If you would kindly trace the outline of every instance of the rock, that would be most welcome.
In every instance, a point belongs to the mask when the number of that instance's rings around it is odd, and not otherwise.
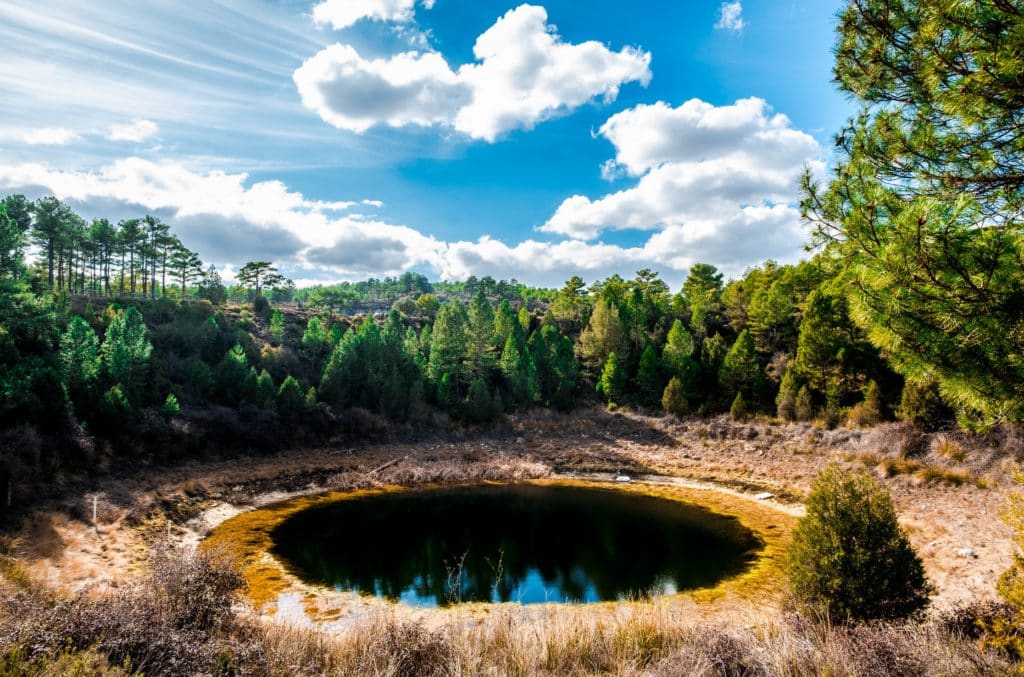
[[[525,439],[521,437],[517,437],[515,441],[516,445],[521,445],[525,443]]]
[[[234,485],[236,486],[232,487],[232,491],[237,492],[239,492],[243,490],[243,489],[242,485]]]
[[[616,476],[615,481],[618,482],[622,482],[624,483],[632,481],[630,477],[626,475],[618,475],[620,476]]]
[[[763,492],[755,495],[754,498],[757,500],[768,500],[774,497],[774,494],[767,492]]]
[[[973,549],[967,548],[961,548],[956,552],[959,556],[968,558],[977,559],[978,555]]]

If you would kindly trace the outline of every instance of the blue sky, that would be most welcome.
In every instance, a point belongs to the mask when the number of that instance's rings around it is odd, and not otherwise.
[[[382,276],[415,269],[435,279],[490,274],[553,287],[575,273],[589,280],[651,266],[676,288],[692,263],[707,260],[732,275],[767,258],[797,260],[805,236],[795,210],[797,173],[806,165],[823,176],[833,133],[854,110],[829,81],[836,2],[801,0],[578,2],[555,0],[533,5],[475,0],[171,1],[107,0],[103,3],[7,1],[0,6],[0,37],[7,49],[0,73],[0,191],[62,197],[84,216],[118,218],[153,212],[172,224],[185,243],[228,274],[249,258],[271,258],[301,283]]]

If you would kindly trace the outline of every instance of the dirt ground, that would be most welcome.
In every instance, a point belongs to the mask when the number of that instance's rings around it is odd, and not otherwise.
[[[870,467],[884,479],[936,591],[932,607],[940,611],[961,603],[995,598],[994,582],[1011,561],[1012,533],[999,518],[1009,492],[1015,491],[1016,440],[992,442],[947,435],[922,437],[894,423],[870,429],[821,430],[808,424],[734,423],[725,418],[685,420],[592,410],[569,416],[540,412],[517,418],[499,432],[435,435],[420,440],[284,452],[277,455],[188,464],[171,469],[146,469],[127,478],[106,477],[89,490],[37,511],[26,520],[18,535],[23,558],[33,575],[59,588],[100,592],[121,585],[143,568],[150,546],[162,542],[197,544],[213,527],[242,512],[298,496],[376,486],[542,478],[608,479],[627,474],[635,482],[665,483],[713,490],[738,501],[768,493],[757,501],[786,515],[802,514],[801,500],[817,472],[830,461]],[[287,618],[290,604],[301,607],[301,595],[280,599],[271,612]]]

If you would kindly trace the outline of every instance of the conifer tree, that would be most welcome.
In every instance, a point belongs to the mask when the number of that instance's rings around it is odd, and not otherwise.
[[[275,344],[279,344],[284,339],[285,331],[285,321],[283,313],[278,309],[274,309],[271,315],[269,330],[271,339]]]
[[[468,316],[462,305],[457,299],[442,306],[438,312],[430,338],[430,355],[427,369],[428,375],[435,383],[439,383],[444,374],[448,376],[452,392],[453,401],[460,398],[467,371],[465,363],[469,346],[469,339],[467,334]]]
[[[796,404],[799,387],[797,382],[795,373],[792,369],[788,369],[783,376],[778,394],[776,398],[777,416],[784,421],[791,421],[796,420]]]
[[[143,382],[146,377],[153,348],[148,338],[148,332],[141,313],[135,307],[130,307],[115,316],[107,330],[101,349],[104,369],[111,382],[120,387],[121,394],[131,402],[137,402],[141,392]]]
[[[618,309],[610,302],[602,298],[597,301],[588,324],[580,336],[580,352],[583,359],[592,366],[600,366],[605,365],[611,352],[623,358],[628,354],[627,339],[625,330]]]
[[[743,397],[742,391],[738,391],[734,399],[730,408],[730,416],[733,421],[742,421],[746,420],[748,413],[747,405]]]
[[[610,353],[606,362],[600,379],[597,385],[597,389],[605,398],[610,403],[614,403],[621,399],[624,391],[625,383],[625,374],[616,354],[617,353]]]
[[[694,347],[693,339],[680,320],[675,319],[667,335],[662,357],[666,371],[673,376],[682,377],[687,371],[691,370],[692,358]]]
[[[661,361],[652,345],[648,344],[641,355],[637,375],[637,386],[644,401],[652,404],[657,403],[664,390],[664,379],[661,367]]]
[[[78,405],[88,399],[100,373],[101,362],[99,351],[99,340],[95,332],[89,324],[79,316],[73,316],[66,331],[60,338],[59,359],[61,379],[72,402]]]
[[[834,74],[841,89],[859,100],[862,110],[836,137],[837,163],[828,186],[820,189],[807,174],[803,210],[814,226],[817,242],[831,248],[858,324],[867,330],[871,341],[890,356],[893,366],[911,381],[937,380],[944,398],[961,409],[975,411],[982,424],[1024,419],[1024,364],[1018,327],[1024,326],[1024,267],[1020,265],[1024,243],[1024,127],[1019,123],[1024,86],[1020,73],[1020,35],[1024,20],[1019,2],[955,2],[948,0],[859,0],[847,3],[840,17]]]
[[[788,552],[786,565],[790,582],[798,600],[838,622],[902,619],[920,612],[929,602],[930,589],[922,563],[900,525],[889,492],[864,471],[852,472],[831,464],[816,479],[808,496],[806,514],[798,523]]]
[[[303,402],[304,396],[301,384],[292,376],[290,375],[285,378],[277,392],[277,409],[280,415],[289,418],[298,417],[302,412],[304,407]]]
[[[490,302],[481,289],[473,297],[470,303],[468,314],[468,356],[470,364],[469,372],[470,378],[484,378],[493,363],[492,351],[494,346],[495,326],[495,315]]]
[[[673,376],[663,392],[661,403],[663,410],[680,418],[689,412],[689,404],[686,397],[683,383],[679,377]]]
[[[753,398],[759,390],[762,382],[761,369],[753,339],[748,330],[743,330],[724,358],[720,372],[720,381],[726,392],[735,393],[744,393],[749,397]]]
[[[510,400],[518,407],[523,408],[532,406],[537,399],[538,391],[536,368],[532,357],[525,347],[518,344],[516,333],[512,333],[506,340],[499,365],[509,387]]]

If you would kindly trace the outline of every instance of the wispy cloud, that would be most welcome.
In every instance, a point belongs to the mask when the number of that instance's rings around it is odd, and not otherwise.
[[[159,129],[158,125],[152,121],[144,119],[137,119],[128,124],[117,124],[110,126],[105,138],[111,141],[121,141],[138,143],[150,139],[158,133]]]

